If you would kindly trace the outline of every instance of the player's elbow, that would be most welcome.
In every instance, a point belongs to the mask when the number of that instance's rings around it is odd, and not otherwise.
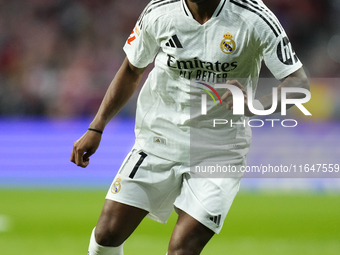
[[[303,68],[300,68],[295,72],[288,76],[284,81],[284,82],[287,87],[291,87],[300,88],[304,89],[310,92],[310,86],[308,78]],[[302,98],[304,97],[303,93],[298,93],[293,97],[298,98]]]
[[[309,91],[310,91],[310,86],[309,81],[307,76],[303,77],[300,77],[299,79],[300,87]]]
[[[301,88],[302,88],[309,91],[310,93],[310,86],[309,81],[307,77],[303,78],[299,78],[299,82],[298,87]],[[301,96],[298,98],[303,98],[306,96],[303,94],[298,94]]]

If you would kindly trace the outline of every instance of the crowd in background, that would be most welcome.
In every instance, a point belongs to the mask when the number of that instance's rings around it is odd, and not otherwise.
[[[0,0],[0,115],[24,115],[66,117],[90,116],[95,113],[108,86],[123,60],[125,56],[122,48],[142,10],[149,0],[4,0]],[[296,52],[303,63],[307,72],[310,77],[339,77],[340,69],[340,1],[336,0],[263,0],[278,17],[290,38]],[[132,102],[120,112],[121,116],[134,116],[135,104]],[[261,75],[265,77],[270,76],[268,70],[264,69]]]

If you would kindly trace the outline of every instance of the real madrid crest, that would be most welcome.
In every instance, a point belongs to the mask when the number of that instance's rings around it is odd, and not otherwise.
[[[121,182],[120,184],[121,180],[121,179],[119,176],[114,182],[111,187],[111,192],[115,194],[119,192],[121,188]]]
[[[233,36],[229,32],[223,35],[224,38],[221,43],[220,46],[221,49],[224,53],[229,54],[235,51],[236,45],[234,41],[232,40]]]

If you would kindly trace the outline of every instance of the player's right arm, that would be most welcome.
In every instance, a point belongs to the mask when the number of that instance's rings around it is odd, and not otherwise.
[[[121,67],[115,76],[108,89],[97,113],[94,119],[88,127],[96,130],[103,131],[108,122],[119,112],[133,94],[137,87],[147,66],[152,63],[159,50],[159,46],[155,37],[155,26],[157,17],[151,12],[158,3],[158,2],[151,1],[145,9],[140,17],[129,38],[126,42],[124,48],[127,57],[125,59]],[[93,131],[87,131],[82,137],[75,142],[73,148],[70,160],[79,166],[86,167],[89,163],[89,158],[98,148],[101,138],[101,134]]]
[[[102,101],[99,109],[94,119],[88,127],[96,130],[103,131],[108,122],[118,113],[131,97],[136,89],[146,68],[138,68],[132,65],[126,57],[124,61],[110,85]],[[101,134],[93,131],[88,131],[74,143],[71,155],[71,161],[77,165],[83,167],[87,167],[89,163],[89,158],[98,149],[101,139]]]

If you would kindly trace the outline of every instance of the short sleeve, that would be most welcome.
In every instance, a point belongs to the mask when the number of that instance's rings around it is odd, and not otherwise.
[[[271,17],[267,19],[266,18],[266,22],[261,22],[260,26],[258,27],[257,31],[259,31],[260,37],[259,39],[261,44],[260,48],[266,65],[276,79],[282,79],[301,68],[302,64],[296,54],[284,30],[279,22],[275,16],[271,11],[267,9],[268,17]],[[266,8],[262,2],[261,4]]]
[[[159,50],[159,46],[156,41],[153,35],[148,31],[151,27],[153,25],[147,17],[143,17],[143,13],[142,13],[135,27],[126,42],[123,48],[131,64],[139,68],[143,68],[152,63]]]

